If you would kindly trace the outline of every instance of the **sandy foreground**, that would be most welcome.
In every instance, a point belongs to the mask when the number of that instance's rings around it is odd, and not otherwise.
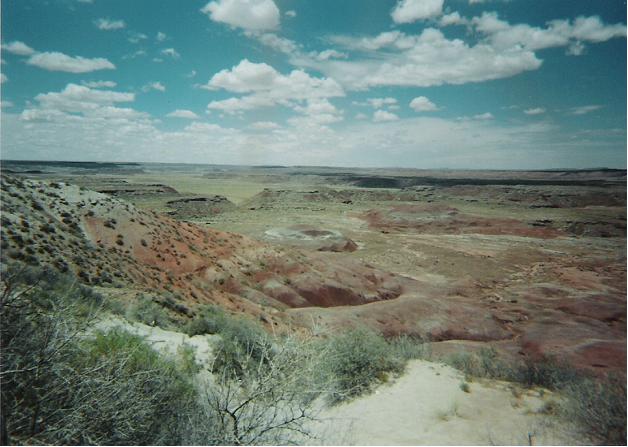
[[[409,362],[403,375],[379,387],[370,394],[333,407],[322,406],[316,421],[309,426],[315,438],[303,440],[303,444],[320,445],[568,445],[586,443],[585,439],[576,436],[574,432],[541,411],[548,402],[556,402],[560,399],[550,391],[538,389],[526,390],[506,382],[483,380],[465,381],[463,374],[449,366],[424,360],[414,360]],[[142,336],[156,348],[166,353],[175,354],[180,347],[187,345],[195,348],[197,363],[206,364],[212,355],[212,346],[217,336],[189,336],[181,333],[148,326],[140,323],[129,323],[114,317],[100,322],[96,327],[103,330],[120,327]],[[467,382],[468,393],[460,386]]]
[[[341,405],[323,410],[320,416],[324,420],[314,428],[321,441],[327,444],[346,445],[505,445],[575,444],[579,441],[569,436],[564,429],[539,412],[548,401],[558,399],[549,392],[537,390],[513,390],[511,384],[494,381],[470,382],[468,393],[460,389],[464,379],[461,373],[445,365],[421,360],[416,360],[409,363],[405,374],[390,384],[381,386],[371,394]]]

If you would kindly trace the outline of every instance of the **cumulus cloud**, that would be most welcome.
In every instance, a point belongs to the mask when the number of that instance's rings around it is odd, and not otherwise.
[[[165,116],[174,118],[193,119],[197,119],[199,118],[197,114],[189,110],[187,110],[177,109],[172,112],[169,113]]]
[[[113,81],[83,81],[80,83],[84,86],[91,88],[111,88],[116,87],[117,83]]]
[[[3,50],[13,54],[24,56],[29,56],[35,53],[35,50],[24,43],[20,41],[14,41],[7,44],[3,44],[2,47]]]
[[[261,33],[247,31],[245,34],[249,37],[254,38],[264,45],[269,47],[277,51],[287,54],[291,54],[297,52],[300,46],[295,42],[291,40],[286,38],[280,37],[273,33]]]
[[[598,16],[584,17],[578,17],[574,21],[566,20],[555,20],[548,22],[547,27],[543,28],[531,26],[527,24],[518,24],[512,25],[506,21],[500,19],[496,12],[485,12],[481,16],[471,19],[475,29],[487,36],[487,41],[498,50],[508,50],[520,47],[534,51],[548,48],[569,46],[577,49],[570,52],[574,55],[581,54],[583,47],[582,42],[600,43],[618,37],[626,37],[626,26],[622,24],[608,25],[603,23]]]
[[[440,26],[460,25],[464,25],[468,24],[468,20],[464,18],[456,11],[442,16],[439,22]]]
[[[4,84],[2,83],[8,82],[8,78],[4,73],[0,73],[0,84]]]
[[[372,107],[378,109],[389,106],[396,105],[398,102],[396,98],[390,97],[387,97],[383,98],[369,98],[365,101]]]
[[[297,14],[296,11],[292,10],[289,10],[285,12],[285,14],[286,16],[292,18],[296,17]]]
[[[294,110],[304,116],[289,119],[288,122],[294,126],[308,125],[309,126],[323,126],[343,120],[343,112],[338,109],[325,98],[316,98],[312,99],[308,99],[305,106],[295,106]]]
[[[42,107],[48,108],[52,108],[63,111],[74,111],[92,108],[92,104],[103,105],[109,105],[119,102],[130,102],[134,101],[135,97],[133,93],[107,91],[95,89],[70,83],[60,92],[52,92],[36,95],[35,100],[39,102]]]
[[[162,42],[166,40],[167,39],[167,35],[161,31],[156,34],[156,39],[158,42]]]
[[[537,107],[535,108],[531,108],[524,110],[524,114],[529,115],[535,115],[544,114],[546,110],[543,108]]]
[[[399,24],[410,23],[420,20],[441,16],[444,0],[399,0],[395,7],[391,13],[394,22]]]
[[[354,90],[363,90],[378,86],[403,86],[426,87],[448,84],[461,84],[506,78],[537,69],[543,64],[536,52],[543,49],[555,47],[568,47],[567,53],[574,55],[583,54],[585,43],[594,43],[626,36],[626,28],[624,24],[607,25],[598,17],[580,17],[573,20],[553,20],[544,27],[536,27],[525,24],[511,24],[503,20],[494,12],[486,12],[469,20],[453,12],[441,18],[441,25],[458,23],[468,25],[479,38],[473,43],[459,39],[446,37],[441,30],[427,27],[418,34],[407,34],[398,30],[384,32],[374,36],[359,37],[346,35],[329,36],[329,40],[340,48],[335,49],[349,55],[347,60],[320,60],[310,55],[295,55],[292,59],[293,64],[315,69],[334,79],[346,88]]]
[[[231,113],[279,104],[287,106],[294,106],[294,101],[300,101],[343,96],[345,91],[332,79],[312,77],[303,70],[294,70],[286,75],[281,74],[268,64],[262,63],[254,63],[244,59],[236,66],[229,70],[225,69],[215,74],[203,88],[211,90],[221,89],[236,93],[247,93],[248,95],[241,97],[234,97],[219,101],[213,101],[208,105],[208,109],[217,109]]]
[[[145,84],[142,88],[142,92],[147,92],[153,90],[164,92],[166,91],[166,87],[160,82],[156,81],[157,82],[152,82]]]
[[[505,78],[530,70],[540,68],[541,62],[532,51],[519,48],[506,51],[498,51],[489,44],[481,43],[471,46],[460,39],[447,39],[441,31],[433,28],[428,28],[418,35],[408,35],[399,31],[386,32],[372,38],[357,38],[337,35],[333,39],[337,44],[366,55],[353,57],[346,61],[337,60],[323,61],[302,61],[303,65],[318,69],[350,89],[365,89],[376,86],[404,86],[427,87],[448,84],[460,84]]]
[[[94,23],[98,29],[107,31],[116,30],[122,29],[126,27],[126,23],[122,20],[113,20],[106,18],[98,18]]]
[[[161,51],[161,54],[172,58],[173,59],[178,59],[180,58],[180,54],[173,48],[166,48]]]
[[[413,98],[409,104],[411,108],[417,112],[426,112],[435,111],[439,108],[431,101],[427,97],[423,96]]]
[[[135,98],[134,94],[130,93],[94,89],[84,86],[69,83],[62,92],[52,92],[36,95],[35,100],[38,106],[31,106],[25,109],[20,116],[23,121],[41,121],[78,120],[82,117],[90,117],[94,119],[146,119],[147,115],[128,108],[119,108],[114,104],[122,102],[132,102]]]
[[[116,69],[115,65],[104,58],[85,58],[78,56],[71,56],[58,52],[45,52],[33,54],[25,63],[50,71],[57,71],[75,73],[83,73],[106,69]]]
[[[585,105],[587,106],[582,106],[576,107],[569,109],[569,113],[572,115],[584,115],[598,110],[602,108],[602,106],[600,105]]]
[[[0,100],[0,108],[9,108],[14,106],[14,103],[10,101],[4,100]],[[0,77],[1,79],[1,74]]]
[[[376,122],[382,122],[395,121],[399,119],[399,118],[396,114],[383,110],[376,110],[373,115],[373,121]]]
[[[272,0],[219,0],[210,2],[200,10],[209,16],[211,20],[252,31],[272,30],[278,28],[280,21],[280,15],[279,10]]]

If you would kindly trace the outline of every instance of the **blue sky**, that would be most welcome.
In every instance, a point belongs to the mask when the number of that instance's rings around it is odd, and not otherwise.
[[[2,6],[2,158],[64,160],[139,161],[202,163],[313,165],[434,168],[517,169],[605,167],[626,168],[626,3],[618,0],[214,0],[4,0]]]

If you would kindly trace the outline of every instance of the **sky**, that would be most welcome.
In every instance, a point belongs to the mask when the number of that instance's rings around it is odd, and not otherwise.
[[[280,165],[476,169],[626,168],[626,1],[615,0],[33,0],[2,0],[1,10],[1,155],[2,159],[163,162],[251,165]]]

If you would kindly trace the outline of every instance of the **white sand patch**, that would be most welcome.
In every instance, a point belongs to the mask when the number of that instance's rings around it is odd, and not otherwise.
[[[321,416],[324,420],[314,426],[319,438],[316,442],[333,445],[496,445],[561,444],[572,444],[586,441],[579,439],[571,439],[559,433],[556,424],[552,424],[549,417],[538,412],[548,400],[555,398],[546,392],[542,398],[540,391],[530,390],[522,394],[512,392],[507,383],[486,381],[469,383],[469,392],[464,392],[460,386],[464,378],[459,372],[447,366],[425,361],[411,361],[405,374],[392,384],[381,386],[371,394],[322,411]]]

